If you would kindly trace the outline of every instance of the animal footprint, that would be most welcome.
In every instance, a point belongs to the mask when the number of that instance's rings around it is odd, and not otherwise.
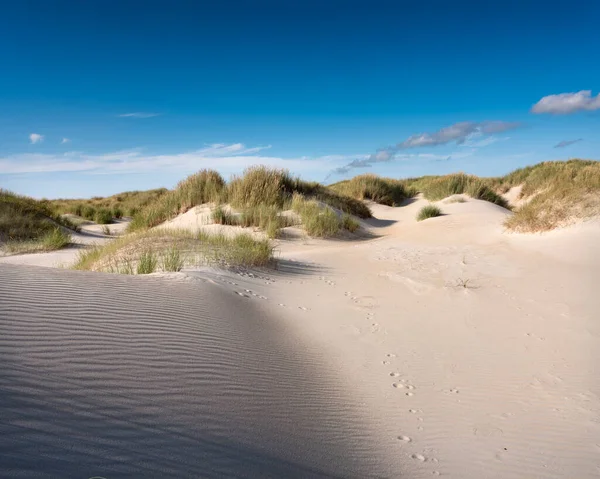
[[[403,442],[407,443],[412,441],[412,439],[408,436],[401,435],[400,437],[399,435],[397,439]]]
[[[422,454],[414,453],[416,454],[412,454],[411,457],[412,458],[421,462],[425,462],[426,460],[425,456],[422,455]]]
[[[304,311],[308,311],[308,308],[302,306],[298,306],[298,308]]]
[[[390,358],[395,358],[396,356],[396,354],[390,353],[386,354],[386,356]]]
[[[389,375],[392,377],[399,377],[400,375],[400,373],[398,372],[391,372]]]

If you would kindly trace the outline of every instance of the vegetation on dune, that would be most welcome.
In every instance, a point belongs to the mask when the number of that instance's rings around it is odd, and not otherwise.
[[[420,209],[416,217],[417,221],[422,221],[426,219],[441,216],[442,212],[439,207],[431,204],[425,206]]]
[[[363,218],[371,218],[371,213],[368,207],[361,202],[346,195],[341,195],[317,182],[308,182],[291,176],[286,170],[274,169],[263,166],[254,166],[245,170],[242,176],[234,177],[228,186],[228,192],[227,199],[233,207],[244,209],[261,205],[274,206],[281,210],[287,207],[295,194],[299,194],[309,199],[314,199],[347,213]]]
[[[433,177],[420,179],[413,182],[413,185],[421,191],[427,200],[434,201],[438,201],[453,195],[460,194],[466,194],[474,198],[490,202],[506,208],[509,207],[508,202],[499,194],[494,190],[490,182],[482,179],[475,176],[462,173],[457,173],[438,177]]]
[[[344,229],[353,232],[359,228],[358,222],[345,213],[340,217],[331,207],[325,205],[314,199],[308,200],[299,194],[295,194],[292,201],[292,208],[300,217],[304,228],[307,234],[314,237],[331,237],[336,235],[339,231]]]
[[[365,218],[371,216],[369,208],[360,201],[350,197],[338,194],[315,182],[307,182],[291,176],[287,171],[260,166],[254,166],[245,170],[243,175],[233,177],[228,184],[214,171],[204,170],[185,179],[173,190],[164,195],[136,215],[130,225],[130,232],[155,226],[182,213],[195,206],[205,203],[214,203],[218,206],[212,212],[212,220],[217,224],[261,227],[270,238],[277,237],[281,228],[291,225],[290,219],[281,213],[291,206],[294,195],[324,203],[345,213]],[[224,207],[225,202],[238,210],[237,214],[231,212]],[[312,222],[324,222],[323,217]]]
[[[212,202],[220,203],[225,193],[225,182],[219,173],[213,170],[202,170],[178,183],[175,189],[164,194],[135,214],[129,228],[130,232],[156,226],[200,204]]]
[[[157,271],[179,271],[186,265],[195,266],[208,264],[229,267],[245,267],[268,266],[273,260],[273,250],[268,240],[257,240],[246,234],[230,237],[223,235],[212,235],[204,233],[195,234],[184,230],[153,229],[134,233],[121,237],[101,247],[96,247],[82,252],[73,268],[77,269],[127,274],[147,274]]]
[[[57,214],[43,202],[25,196],[17,195],[8,191],[0,189],[0,242],[4,243],[4,248],[10,252],[48,251],[65,247],[70,241],[70,230],[76,231],[77,227],[73,223]]]
[[[403,201],[416,195],[417,191],[409,185],[406,180],[399,180],[388,178],[384,178],[371,174],[364,174],[355,177],[349,180],[342,181],[328,186],[334,192],[360,200],[371,200],[378,203],[390,206],[399,206]]]
[[[94,221],[97,210],[102,209],[110,210],[112,217],[118,219],[124,216],[132,216],[147,205],[154,202],[168,191],[166,188],[141,191],[130,191],[121,193],[107,197],[97,197],[90,199],[67,199],[45,200],[45,203],[55,212],[61,214],[73,214]]]
[[[568,161],[544,162],[533,166],[520,169],[495,180],[497,187],[501,190],[506,191],[514,186],[523,185],[521,192],[521,197],[530,200],[514,211],[514,215],[507,219],[506,226],[511,230],[521,232],[541,232],[564,226],[596,216],[600,216],[600,162],[585,160],[570,160]]]

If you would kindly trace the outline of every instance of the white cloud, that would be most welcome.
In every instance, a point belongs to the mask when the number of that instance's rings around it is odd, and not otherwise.
[[[65,144],[71,142],[71,140],[67,138],[62,138],[61,144]]]
[[[531,109],[532,113],[541,114],[547,113],[554,114],[568,114],[580,111],[590,111],[600,109],[600,94],[593,97],[590,90],[583,90],[578,92],[564,93],[546,96],[539,100]]]
[[[148,118],[155,117],[160,115],[160,113],[144,112],[134,112],[130,113],[127,113],[118,115],[119,117],[140,118]]]
[[[213,144],[197,150],[181,153],[157,155],[147,154],[141,149],[133,149],[94,155],[76,151],[66,152],[62,154],[21,154],[0,158],[0,170],[4,174],[13,174],[59,172],[84,172],[92,174],[114,174],[182,171],[182,175],[204,168],[213,168],[223,172],[238,172],[251,165],[260,164],[280,168],[286,168],[293,172],[314,171],[323,172],[331,168],[331,158],[335,158],[335,161],[347,161],[351,157],[340,155],[333,157],[300,158],[285,158],[274,156],[267,156],[259,153],[270,148],[270,145],[249,148],[240,143],[227,145],[223,144]]]
[[[29,136],[29,137],[31,144],[35,144],[43,141],[44,137],[45,136],[35,133],[31,133]]]

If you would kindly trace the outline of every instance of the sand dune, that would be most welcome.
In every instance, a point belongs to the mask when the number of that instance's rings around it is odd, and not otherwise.
[[[267,316],[227,288],[208,281],[174,282],[159,278],[125,277],[3,265],[0,270],[0,351],[3,366],[0,378],[2,421],[0,428],[0,476],[26,477],[378,477],[389,475],[391,464],[376,450],[365,409],[333,377],[327,356],[313,347],[300,346],[274,317]]]
[[[418,197],[399,208],[371,204],[375,217],[361,223],[374,236],[359,241],[307,239],[277,242],[279,270],[267,272],[227,272],[206,268],[142,278],[0,265],[0,352],[4,366],[0,378],[3,419],[0,434],[1,474],[28,476],[181,477],[328,477],[581,478],[600,477],[600,324],[600,305],[595,288],[600,278],[600,224],[592,222],[540,235],[507,234],[502,223],[510,212],[493,204],[470,199],[463,203],[437,202],[445,215],[418,223],[414,216],[427,202]]]

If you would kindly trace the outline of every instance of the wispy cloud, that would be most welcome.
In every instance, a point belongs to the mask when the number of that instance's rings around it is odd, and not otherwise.
[[[70,143],[71,141],[70,139],[66,138],[62,138],[61,143],[62,144]]]
[[[596,95],[595,97],[591,95],[591,90],[584,90],[577,92],[564,93],[546,96],[539,100],[531,109],[532,112],[538,114],[569,114],[581,111],[590,111],[600,109],[600,94]]]
[[[42,142],[44,140],[44,136],[36,133],[31,133],[29,136],[29,137],[31,144],[34,144]]]
[[[514,122],[495,121],[473,122],[466,121],[453,124],[431,133],[422,133],[414,135],[395,145],[380,149],[375,153],[365,158],[357,158],[345,165],[334,169],[326,179],[335,174],[344,174],[356,168],[368,168],[376,164],[389,162],[398,159],[403,159],[423,157],[423,155],[406,155],[398,156],[401,151],[408,149],[437,146],[453,143],[459,145],[472,146],[467,144],[467,140],[519,128],[521,124]],[[445,159],[449,155],[444,155]]]
[[[144,112],[134,112],[130,113],[126,113],[118,115],[118,117],[127,118],[125,117],[132,118],[148,118],[155,117],[161,115],[160,113]]]
[[[58,154],[21,154],[0,158],[0,171],[5,174],[43,173],[52,172],[76,172],[94,174],[118,174],[148,172],[170,172],[176,170],[185,174],[204,168],[213,168],[223,172],[236,172],[255,164],[263,164],[269,166],[288,169],[295,172],[312,171],[326,172],[334,161],[348,161],[349,156],[329,157],[307,158],[286,158],[261,154],[271,146],[246,147],[243,143],[234,144],[211,144],[197,150],[180,153],[159,155],[147,154],[141,149],[124,150],[95,155],[74,151]]]
[[[578,142],[583,141],[582,137],[578,139],[570,140],[564,140],[555,145],[554,148],[563,148],[571,145]]]

